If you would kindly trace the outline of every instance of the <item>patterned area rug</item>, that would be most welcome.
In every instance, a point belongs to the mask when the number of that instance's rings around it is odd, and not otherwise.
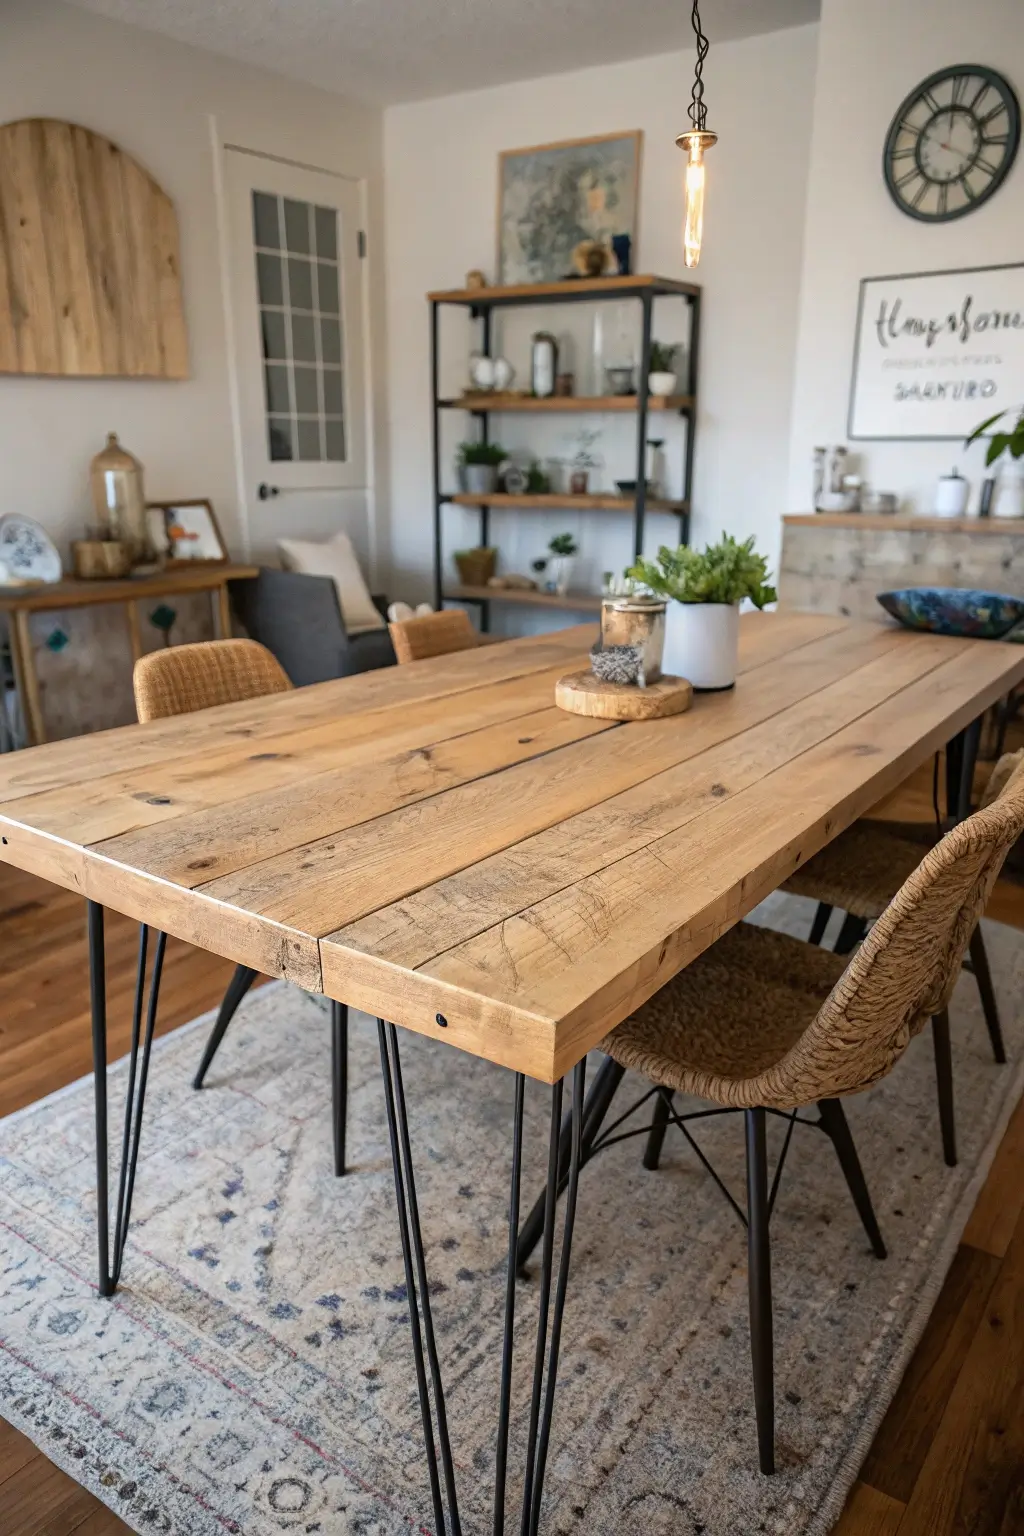
[[[327,1019],[316,1001],[279,984],[252,995],[234,1024],[202,1094],[188,1086],[204,1036],[192,1025],[157,1045],[123,1288],[113,1303],[95,1296],[92,1085],[87,1081],[0,1123],[0,1407],[49,1455],[141,1532],[382,1536],[432,1530],[374,1027],[360,1015],[353,1020],[350,1118],[351,1175],[337,1182],[331,1174]],[[1021,1085],[1019,1068],[993,1065],[972,981],[963,977],[952,1007],[962,1165],[950,1173],[940,1159],[930,1039],[919,1038],[891,1078],[847,1107],[891,1257],[883,1264],[871,1257],[837,1165],[817,1132],[797,1132],[773,1223],[779,1473],[769,1480],[757,1473],[749,1370],[744,1232],[678,1132],[670,1131],[660,1172],[644,1172],[636,1139],[611,1148],[583,1172],[543,1522],[545,1532],[594,1536],[819,1536],[830,1529],[932,1306],[970,1206]],[[407,1034],[401,1044],[466,1536],[489,1531],[503,1290],[512,1080],[510,1073]],[[1024,1058],[1024,935],[990,924],[988,938],[1012,1061]],[[536,1284],[521,1285],[509,1508],[520,1477]],[[701,1133],[706,1150],[737,1192],[743,1188],[742,1121],[729,1116]],[[527,1091],[527,1194],[541,1187],[549,1093],[535,1084]],[[806,934],[810,908],[777,896],[758,917]],[[110,1090],[121,1093],[125,1072],[115,1069]]]

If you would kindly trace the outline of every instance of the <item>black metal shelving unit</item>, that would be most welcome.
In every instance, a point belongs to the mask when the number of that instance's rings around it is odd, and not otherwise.
[[[576,611],[600,611],[600,597],[587,594],[550,595],[537,592],[494,591],[444,582],[443,517],[446,505],[475,506],[479,512],[480,546],[488,545],[491,507],[510,507],[524,510],[552,508],[608,514],[632,512],[634,554],[642,553],[646,512],[670,512],[678,517],[681,543],[689,540],[700,339],[700,288],[693,284],[646,274],[543,284],[430,292],[432,433],[434,520],[435,606],[440,609],[446,600],[479,605],[483,631],[489,628],[490,603],[499,602]],[[651,398],[645,391],[634,396],[547,397],[475,394],[456,399],[440,396],[439,316],[442,305],[462,306],[481,322],[480,351],[490,354],[493,312],[499,308],[636,299],[641,305],[641,338],[638,380],[645,383],[650,369],[654,299],[673,296],[680,298],[690,310],[686,390],[679,396]],[[508,411],[548,414],[628,412],[636,417],[636,491],[633,497],[598,494],[579,496],[557,494],[512,496],[498,493],[485,497],[445,491],[442,484],[440,412],[453,409],[465,410],[480,421],[481,441],[489,441],[490,416]],[[681,498],[677,500],[647,497],[646,452],[650,416],[659,411],[688,417]]]

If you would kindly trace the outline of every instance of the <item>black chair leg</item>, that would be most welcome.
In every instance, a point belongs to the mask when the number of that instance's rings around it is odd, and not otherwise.
[[[947,1166],[953,1167],[957,1165],[954,1095],[950,1030],[948,1012],[944,1010],[932,1018],[932,1025],[937,1083],[939,1112],[944,1158]]]
[[[775,1472],[774,1437],[774,1370],[767,1155],[766,1146],[765,1109],[755,1108],[745,1110],[746,1138],[748,1244],[748,1282],[752,1367],[760,1470],[766,1475]]]
[[[205,1076],[214,1058],[234,1014],[259,972],[239,964],[227,988],[216,1020],[206,1045],[199,1067],[193,1080],[193,1088],[197,1090],[202,1088]]]
[[[972,934],[969,947],[971,961],[981,1001],[995,1061],[1000,1064],[1005,1064],[1007,1059],[1000,1021],[982,929],[979,923]]]
[[[599,1069],[588,1091],[583,1111],[583,1121],[581,1137],[581,1167],[587,1158],[626,1070],[608,1056]],[[518,1272],[522,1272],[543,1233],[546,1193],[542,1192],[520,1229],[517,1246],[516,1266]],[[572,1128],[570,1115],[563,1120],[560,1137],[558,1195],[563,1193],[568,1184]]]
[[[332,1095],[334,1162],[335,1175],[339,1177],[346,1173],[345,1158],[346,1150],[348,1057],[348,1012],[347,1005],[331,1000],[332,1049]]]
[[[877,1222],[852,1135],[840,1099],[827,1099],[819,1102],[818,1107],[822,1127],[831,1139],[854,1202],[875,1255],[880,1259],[887,1258],[887,1250]]]
[[[834,948],[834,953],[841,955],[849,954],[866,934],[868,925],[865,919],[848,913],[845,917]]]
[[[643,1158],[643,1165],[646,1170],[654,1171],[658,1169],[664,1140],[670,1120],[672,1096],[668,1089],[661,1088],[655,1098],[653,1122],[648,1137]]]
[[[813,945],[820,945],[833,910],[832,906],[823,902],[819,902],[812,924],[808,942]]]

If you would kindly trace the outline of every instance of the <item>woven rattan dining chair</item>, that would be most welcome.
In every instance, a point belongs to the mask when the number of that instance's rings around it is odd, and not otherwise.
[[[399,664],[425,659],[476,647],[481,639],[464,609],[451,609],[389,623],[389,629],[396,657]]]
[[[140,723],[292,690],[291,682],[271,652],[250,639],[227,639],[168,647],[145,655],[135,664],[133,681],[137,714]],[[333,1131],[335,1174],[344,1174],[347,1108],[347,1007],[331,1000]],[[200,1089],[232,1018],[258,975],[254,969],[238,964],[226,991],[193,1082],[194,1089]]]
[[[894,896],[857,951],[849,959],[773,931],[740,922],[599,1044],[607,1058],[592,1085],[584,1111],[581,1159],[592,1157],[637,1107],[654,1097],[654,1122],[634,1133],[648,1135],[644,1166],[656,1169],[667,1128],[677,1124],[747,1226],[750,1328],[759,1460],[763,1473],[774,1471],[774,1372],[769,1225],[791,1136],[797,1123],[819,1128],[831,1139],[872,1248],[880,1259],[886,1252],[840,1098],[868,1088],[890,1072],[916,1033],[947,1006],[968,943],[1009,849],[1024,830],[1024,768],[1017,765],[998,799],[957,825],[925,857]],[[744,1111],[746,1132],[746,1211],[739,1206],[697,1145],[689,1123],[731,1110]],[[655,1085],[600,1138],[598,1132],[626,1069],[640,1073]],[[788,1122],[785,1140],[769,1190],[766,1144],[766,1115],[781,1114]],[[536,1206],[520,1236],[517,1263],[522,1267],[537,1239]],[[676,1112],[676,1092],[709,1100],[718,1108],[690,1113]],[[800,1118],[799,1109],[817,1105],[818,1119]]]
[[[843,956],[853,949],[920,861],[921,845],[892,830],[888,824],[863,818],[837,837],[791,876],[781,889],[819,903],[812,925],[809,942],[820,943],[833,910],[846,914],[833,951]],[[1007,1058],[983,933],[979,923],[971,935],[964,966],[976,980],[994,1059],[1003,1065]],[[950,1167],[957,1162],[955,1118],[952,1089],[952,1064],[948,1019],[940,1014],[933,1022],[944,1159]],[[1004,755],[995,766],[982,799],[983,806],[993,802],[1024,757],[1024,750]]]

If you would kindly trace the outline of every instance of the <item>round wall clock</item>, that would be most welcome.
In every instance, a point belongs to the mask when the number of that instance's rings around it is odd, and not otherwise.
[[[1012,86],[996,72],[982,65],[959,65],[936,72],[921,83],[899,107],[888,132],[882,159],[886,183],[897,206],[910,217],[929,222],[942,222],[961,217],[981,205],[999,188],[1013,164],[1020,140],[1020,108]]]

